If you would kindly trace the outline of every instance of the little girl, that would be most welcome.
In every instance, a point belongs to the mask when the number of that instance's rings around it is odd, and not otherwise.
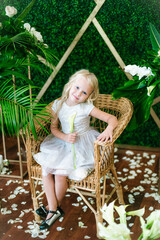
[[[116,117],[100,110],[93,105],[97,98],[99,93],[98,81],[95,75],[87,70],[80,70],[71,76],[68,83],[64,87],[61,99],[55,100],[52,106],[53,120],[52,119],[51,130],[52,134],[48,136],[40,146],[40,152],[34,155],[34,159],[42,166],[43,184],[48,203],[47,208],[43,206],[36,210],[37,214],[47,219],[41,223],[40,229],[47,229],[59,218],[64,215],[63,210],[59,207],[67,189],[67,184],[66,177],[76,180],[81,180],[86,177],[89,171],[94,168],[94,157],[93,144],[96,139],[106,142],[108,140],[112,141],[112,136],[113,130],[117,125],[118,122]],[[97,118],[108,123],[107,127],[101,134],[92,128],[90,126],[90,116]],[[61,131],[59,128],[59,120],[61,125]]]

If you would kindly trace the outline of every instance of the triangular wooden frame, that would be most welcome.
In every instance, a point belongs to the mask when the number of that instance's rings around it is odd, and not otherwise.
[[[96,4],[95,8],[93,10],[83,25],[74,39],[56,66],[44,85],[40,91],[37,96],[37,99],[40,100],[54,79],[73,50],[78,42],[85,32],[91,23],[93,23],[99,33],[103,39],[113,55],[121,68],[123,70],[125,66],[125,64],[115,48],[110,40],[99,23],[96,18],[96,15],[101,8],[105,2],[107,0],[94,0]],[[158,127],[160,128],[160,120],[154,111],[152,107],[151,108],[151,115],[153,118]],[[124,72],[129,80],[133,79],[131,78],[133,77],[129,74]],[[154,101],[153,105],[159,103],[160,101],[160,97],[158,97],[158,101]]]
[[[106,0],[96,0],[96,5],[95,7],[83,25],[74,39],[62,57],[52,73],[42,88],[37,96],[37,99],[40,100],[57,74],[62,67],[65,62],[75,47],[78,42],[85,32],[91,23],[93,23],[101,36],[104,40],[110,50],[115,58],[122,69],[126,66],[125,65],[122,59],[109,39],[101,26],[95,17],[98,12],[101,8],[103,4],[104,4]],[[131,77],[129,74],[125,73],[129,80]]]

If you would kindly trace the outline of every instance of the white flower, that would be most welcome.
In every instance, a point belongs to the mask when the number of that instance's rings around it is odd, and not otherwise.
[[[31,35],[36,37],[38,41],[43,42],[43,39],[41,33],[37,31],[36,30],[34,27],[32,27],[29,32],[31,33]]]
[[[160,51],[159,49],[158,54],[157,56],[160,57]]]
[[[146,76],[146,78],[147,78],[152,75],[154,75],[152,72],[150,67],[146,68],[147,67],[139,67],[139,70],[137,76],[139,76],[139,81],[142,77]]]
[[[150,96],[151,96],[151,93],[155,87],[156,86],[152,85],[148,87],[147,88],[147,95]]]
[[[33,26],[30,30],[31,35],[35,35],[34,34],[36,30]]]
[[[9,6],[6,6],[5,10],[6,14],[8,17],[12,17],[17,14],[17,9],[13,7]]]
[[[34,31],[34,35],[37,39],[38,41],[43,42],[43,38],[40,32],[36,31]]]
[[[149,225],[153,224],[154,220],[158,220],[160,223],[160,210],[156,210],[150,214],[147,219],[147,225]]]
[[[24,28],[28,31],[30,31],[31,27],[29,23],[25,23],[24,26]]]
[[[125,72],[127,72],[131,74],[133,76],[137,74],[139,67],[140,66],[134,65],[129,65],[125,66],[124,70],[125,68]]]
[[[128,65],[124,67],[125,71],[126,72],[127,72],[131,74],[133,76],[137,75],[139,77],[139,81],[142,77],[146,77],[147,78],[152,75],[154,76],[154,74],[152,72],[150,67],[148,67],[148,68],[144,66],[145,67],[140,67],[136,65]]]
[[[126,219],[126,211],[125,210],[128,205],[120,205],[122,206],[117,207],[119,206],[115,206],[115,208],[120,218],[120,223],[123,224],[127,224]]]
[[[99,233],[100,237],[101,237],[107,240],[131,240],[130,234],[130,230],[127,228],[126,224],[119,224],[113,223],[109,225],[106,227],[105,227],[100,223],[98,223],[99,231]]]
[[[115,223],[114,222],[114,218],[113,214],[114,210],[114,201],[112,202],[107,206],[106,203],[104,205],[101,210],[103,215],[103,219],[105,219],[108,223],[109,224]]]

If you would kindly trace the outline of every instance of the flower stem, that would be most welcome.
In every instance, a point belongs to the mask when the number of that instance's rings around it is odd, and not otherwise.
[[[75,153],[75,149],[74,144],[72,144],[73,148],[73,157],[74,165],[74,169],[76,169],[76,164],[75,159],[76,161]]]
[[[141,240],[143,236],[143,232],[139,237],[138,240]]]

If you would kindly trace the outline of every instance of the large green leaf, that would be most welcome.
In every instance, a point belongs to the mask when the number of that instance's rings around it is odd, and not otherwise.
[[[137,89],[134,84],[133,84],[130,89],[129,83],[127,86],[125,86],[115,89],[112,94],[113,99],[116,99],[121,97],[125,97],[131,100],[132,104],[133,102],[134,110],[133,115],[128,127],[129,130],[133,130],[140,126],[141,125],[146,121],[149,119],[150,113],[150,108],[153,102],[154,96],[155,96],[156,88],[159,86],[157,85],[151,93],[151,96],[148,96],[147,93],[147,88],[145,87]]]
[[[153,50],[158,51],[160,48],[160,35],[156,28],[155,28],[153,24],[150,23],[149,25],[150,29],[150,37],[152,45]]]
[[[8,134],[12,135],[15,134],[19,134],[19,133],[21,129],[23,133],[30,133],[31,132],[36,139],[37,135],[35,129],[35,122],[36,122],[41,125],[46,132],[48,131],[42,126],[42,125],[39,120],[41,119],[41,120],[45,121],[46,117],[49,118],[51,117],[49,110],[45,109],[46,104],[38,103],[33,97],[32,100],[28,94],[29,88],[28,86],[24,86],[14,91],[13,86],[8,85],[7,81],[0,85],[0,106],[2,110],[3,114],[3,120],[4,124],[2,124],[2,117],[0,114],[0,126],[1,124],[0,130],[6,130]]]

